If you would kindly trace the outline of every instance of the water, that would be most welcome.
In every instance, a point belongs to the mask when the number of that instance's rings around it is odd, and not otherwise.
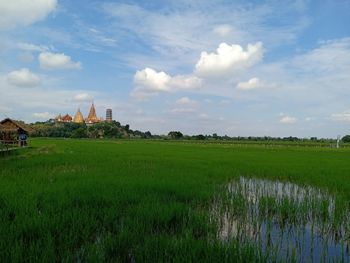
[[[302,187],[292,183],[250,178],[240,177],[240,179],[231,183],[227,187],[227,195],[223,198],[218,198],[213,207],[213,218],[220,226],[218,236],[222,241],[236,240],[241,244],[254,244],[267,254],[269,260],[291,260],[299,262],[324,262],[337,261],[350,262],[350,213],[347,207],[340,207],[335,197],[319,189],[311,187]]]

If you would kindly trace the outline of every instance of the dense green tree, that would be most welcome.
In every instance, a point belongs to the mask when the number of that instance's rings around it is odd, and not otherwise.
[[[172,131],[168,133],[168,136],[172,138],[170,139],[179,139],[183,138],[183,134],[179,131]]]
[[[205,140],[206,138],[204,135],[200,134],[199,135],[195,135],[194,138],[197,140]]]
[[[343,142],[350,142],[350,135],[345,135],[342,139]]]

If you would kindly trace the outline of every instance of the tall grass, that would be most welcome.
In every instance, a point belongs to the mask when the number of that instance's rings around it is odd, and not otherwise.
[[[213,200],[222,186],[242,175],[290,181],[303,185],[311,185],[324,189],[337,196],[337,200],[348,204],[350,199],[350,151],[346,149],[328,149],[272,146],[267,148],[259,146],[242,147],[226,144],[202,144],[148,141],[113,141],[36,139],[31,142],[33,147],[20,152],[15,156],[0,159],[0,262],[31,262],[70,261],[93,262],[99,261],[116,262],[201,262],[264,261],[268,259],[262,250],[257,257],[255,245],[242,245],[233,241],[223,245],[216,235],[218,227],[209,220]]]

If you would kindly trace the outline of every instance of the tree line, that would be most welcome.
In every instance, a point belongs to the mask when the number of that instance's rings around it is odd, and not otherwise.
[[[32,136],[37,137],[53,137],[76,138],[114,138],[118,139],[127,138],[154,139],[189,140],[199,140],[238,141],[265,142],[283,141],[288,142],[304,142],[327,143],[335,142],[334,140],[314,137],[308,138],[300,138],[291,136],[287,137],[255,136],[236,136],[232,137],[225,135],[221,136],[215,133],[209,135],[205,134],[190,135],[186,135],[179,131],[171,131],[165,135],[153,135],[150,131],[144,132],[137,130],[132,130],[128,124],[122,125],[118,121],[95,123],[97,124],[90,125],[75,123],[58,123],[50,120],[45,122],[37,122],[30,125],[35,131]],[[347,135],[342,138],[342,142],[350,142],[350,135]]]
[[[151,138],[152,134],[148,131],[149,132],[143,132],[136,130],[131,130],[129,124],[123,125],[116,121],[108,122],[102,122],[91,125],[87,125],[84,123],[59,123],[52,121],[48,121],[46,122],[37,122],[30,125],[35,131],[31,136],[37,137],[80,138],[134,138]]]

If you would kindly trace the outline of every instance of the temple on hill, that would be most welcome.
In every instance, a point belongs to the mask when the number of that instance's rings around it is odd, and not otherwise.
[[[84,119],[82,114],[80,110],[79,108],[75,116],[74,117],[73,122],[78,123],[84,123]]]
[[[87,119],[86,117],[85,120],[79,108],[74,117],[74,118],[67,114],[62,117],[62,115],[60,114],[55,118],[55,122],[69,122],[80,123],[93,124],[98,123],[103,121],[103,119],[102,118],[98,118],[96,114],[96,110],[94,104],[92,103]]]
[[[87,124],[91,124],[99,122],[103,121],[101,119],[97,118],[96,113],[96,111],[93,103],[90,109],[89,114],[85,121]]]

